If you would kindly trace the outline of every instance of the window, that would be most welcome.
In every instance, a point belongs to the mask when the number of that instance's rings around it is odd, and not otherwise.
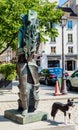
[[[66,7],[68,7],[68,4],[66,4]]]
[[[67,27],[68,29],[72,29],[72,22],[73,21],[69,20],[67,22]]]
[[[73,42],[73,38],[72,34],[68,34],[68,43],[72,43]]]
[[[48,22],[50,28],[56,28],[56,24],[51,22]]]
[[[56,38],[55,37],[51,37],[51,42],[55,43],[56,42]]]
[[[75,75],[75,77],[78,77],[78,72],[76,72]]]
[[[56,47],[51,47],[51,53],[56,53]]]
[[[52,28],[55,28],[56,26],[56,24],[54,23],[52,23]]]
[[[73,53],[73,47],[68,47],[68,53]]]
[[[76,71],[76,72],[72,74],[73,79],[74,77],[78,77],[78,71]]]

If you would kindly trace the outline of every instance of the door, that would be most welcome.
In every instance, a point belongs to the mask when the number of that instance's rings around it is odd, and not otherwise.
[[[69,61],[67,61],[67,70],[70,71],[75,70],[75,63],[76,65],[75,61],[71,60]]]

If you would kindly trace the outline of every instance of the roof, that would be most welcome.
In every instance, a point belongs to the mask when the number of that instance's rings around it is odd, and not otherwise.
[[[63,11],[68,15],[66,16],[70,16],[71,18],[71,16],[76,17],[78,17],[77,14],[75,14],[71,8],[67,7],[61,7],[62,11]]]
[[[62,6],[69,2],[71,0],[68,0],[62,4]]]

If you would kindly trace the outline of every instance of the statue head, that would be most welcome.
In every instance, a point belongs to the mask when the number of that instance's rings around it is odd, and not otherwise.
[[[37,13],[36,11],[32,10],[28,10],[28,20],[31,21],[31,25],[37,25],[38,24]]]
[[[28,25],[30,24],[30,21],[28,19],[28,15],[26,14],[22,14],[21,13],[20,18],[23,24]]]

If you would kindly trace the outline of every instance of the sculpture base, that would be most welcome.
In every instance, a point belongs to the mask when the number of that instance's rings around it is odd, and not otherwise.
[[[26,124],[39,121],[46,120],[47,120],[47,118],[48,114],[44,112],[38,111],[30,113],[27,113],[26,116],[22,116],[21,113],[21,111],[16,110],[12,109],[11,110],[7,110],[4,112],[4,116],[9,119],[18,123],[22,124]]]

